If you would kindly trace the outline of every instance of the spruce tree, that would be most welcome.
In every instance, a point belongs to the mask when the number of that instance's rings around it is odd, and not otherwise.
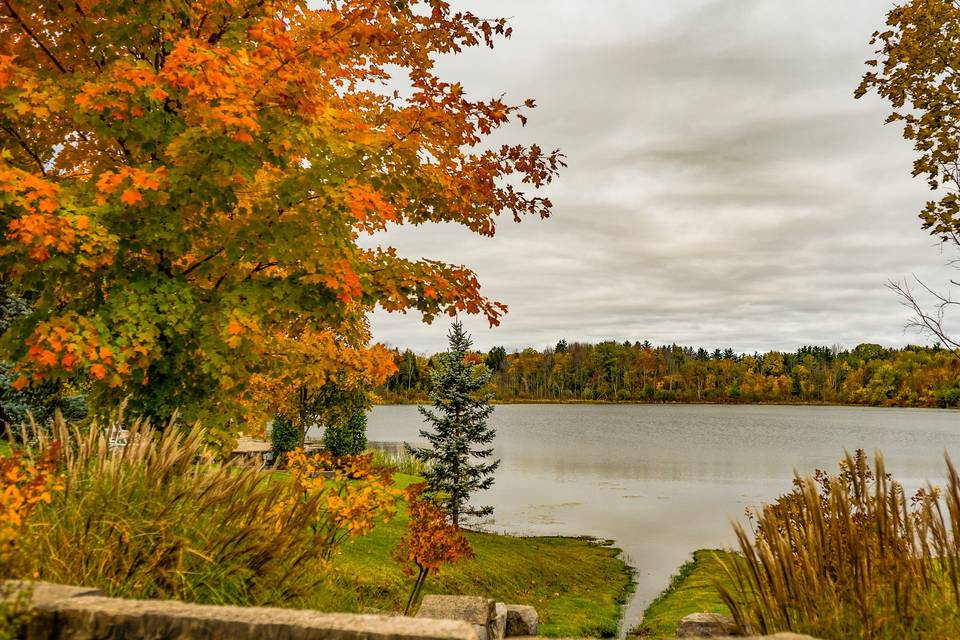
[[[433,372],[430,398],[434,409],[419,408],[430,428],[419,432],[429,443],[430,447],[420,448],[407,447],[409,452],[425,464],[429,496],[448,512],[454,525],[459,526],[462,516],[485,516],[494,512],[491,506],[473,507],[467,505],[472,494],[489,488],[494,482],[493,474],[499,465],[500,460],[490,461],[494,449],[487,447],[495,438],[495,430],[485,424],[494,410],[490,402],[494,394],[483,391],[492,375],[484,365],[475,366],[466,360],[472,343],[459,321],[455,322],[448,335],[449,349],[440,357],[440,367]]]

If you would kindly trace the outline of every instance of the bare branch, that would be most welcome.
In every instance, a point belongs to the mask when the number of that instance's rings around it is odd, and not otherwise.
[[[956,357],[960,360],[960,342],[950,337],[944,325],[946,307],[950,305],[959,304],[946,296],[934,291],[922,281],[914,275],[914,280],[926,291],[935,297],[940,302],[934,305],[934,311],[928,312],[919,301],[907,280],[900,282],[891,280],[886,284],[887,288],[896,293],[901,299],[901,303],[912,311],[914,315],[906,324],[905,329],[916,329],[925,334],[935,338]]]

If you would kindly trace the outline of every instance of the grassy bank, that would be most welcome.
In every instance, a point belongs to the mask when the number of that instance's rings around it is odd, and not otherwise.
[[[709,612],[729,615],[729,611],[720,598],[714,586],[715,580],[725,584],[729,584],[721,563],[735,561],[736,555],[727,551],[699,550],[693,553],[693,559],[682,565],[668,587],[646,608],[640,628],[632,631],[634,635],[657,640],[676,637],[677,625],[682,618],[693,613]]]
[[[605,637],[615,635],[621,607],[633,585],[630,569],[619,557],[619,550],[584,539],[562,538],[520,538],[481,533],[467,533],[476,557],[443,569],[438,575],[430,575],[424,593],[483,595],[508,603],[528,604],[536,607],[541,617],[541,636]],[[392,611],[402,610],[413,582],[389,556],[403,534],[406,520],[402,513],[389,524],[381,524],[370,534],[344,545],[340,554],[333,559],[334,571],[330,582],[305,606],[330,611],[361,611],[370,608]],[[417,478],[397,474],[397,486],[405,486]]]

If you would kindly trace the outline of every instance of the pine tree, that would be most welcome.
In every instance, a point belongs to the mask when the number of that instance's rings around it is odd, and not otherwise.
[[[493,411],[491,401],[493,394],[483,391],[492,374],[486,367],[473,365],[467,359],[472,342],[460,323],[456,321],[448,335],[449,347],[439,362],[441,366],[433,372],[430,398],[433,404],[433,410],[421,407],[420,411],[433,429],[421,429],[420,434],[430,443],[429,447],[416,449],[408,446],[408,451],[425,464],[428,492],[436,502],[447,510],[454,525],[459,526],[462,516],[485,516],[494,512],[491,506],[473,507],[467,505],[472,494],[489,488],[494,482],[493,474],[499,465],[499,460],[488,462],[494,449],[483,447],[492,443],[496,431],[485,424]]]

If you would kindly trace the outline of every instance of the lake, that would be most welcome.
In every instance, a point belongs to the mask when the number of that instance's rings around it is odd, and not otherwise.
[[[806,474],[817,468],[834,470],[845,449],[882,450],[889,471],[910,490],[929,480],[939,484],[945,476],[944,451],[960,464],[960,413],[940,410],[849,407],[694,405],[499,405],[490,422],[497,429],[496,454],[502,461],[494,487],[473,502],[495,506],[495,518],[484,527],[492,531],[525,535],[587,535],[614,541],[637,571],[637,592],[625,611],[625,627],[637,624],[647,603],[667,585],[669,578],[695,549],[733,546],[731,519],[743,520],[744,508],[769,501],[790,489],[794,468]],[[422,419],[414,406],[376,406],[369,418],[368,436],[371,441],[418,442]]]

